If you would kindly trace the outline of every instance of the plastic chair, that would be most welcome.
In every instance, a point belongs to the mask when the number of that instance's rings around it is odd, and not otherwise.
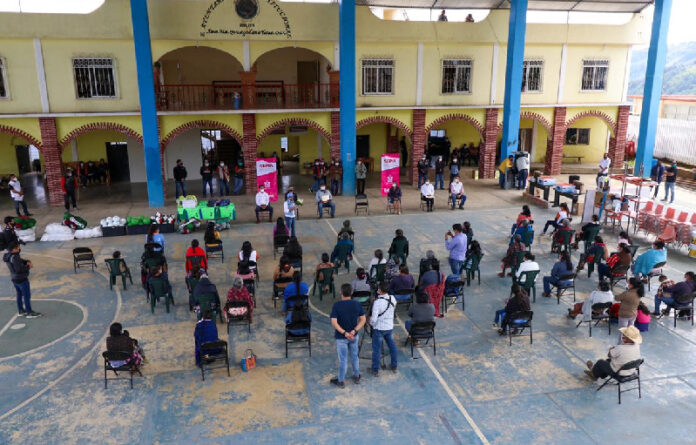
[[[333,300],[336,296],[335,287],[333,273],[334,275],[334,268],[329,267],[320,269],[316,273],[315,280],[313,286],[312,295],[315,295],[318,286],[319,289],[319,298],[321,302],[323,300],[324,290],[325,287],[328,288],[328,292],[331,292]]]
[[[109,281],[110,289],[111,291],[116,283],[116,278],[121,275],[124,290],[127,290],[126,280],[129,279],[132,286],[133,284],[132,275],[124,259],[120,258],[106,258],[105,261],[107,268],[109,272]],[[125,266],[122,271],[121,265]]]
[[[334,267],[336,275],[338,275],[339,266],[343,265],[348,273],[350,270],[350,258],[351,246],[347,244],[341,244],[336,247],[338,247],[335,265]]]
[[[209,311],[213,312],[214,316],[213,319],[217,316],[222,324],[223,320],[222,311],[220,306],[219,299],[213,294],[206,293],[208,294],[203,294],[194,296],[194,306],[198,306],[197,317],[199,320],[205,312]]]
[[[148,295],[150,302],[152,315],[154,311],[156,303],[163,296],[165,300],[166,310],[168,314],[170,311],[170,302],[173,306],[174,302],[170,284],[167,278],[162,276],[158,277],[152,277],[148,280],[147,285],[149,290]]]
[[[513,273],[513,281],[519,284],[522,289],[526,291],[527,295],[530,295],[530,290],[533,297],[532,303],[536,303],[536,279],[540,272],[539,269],[535,271],[525,271],[520,273],[519,279],[515,279],[515,275]]]

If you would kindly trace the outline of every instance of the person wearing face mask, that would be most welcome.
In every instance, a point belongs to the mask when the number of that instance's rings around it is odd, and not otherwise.
[[[389,189],[387,197],[388,204],[393,206],[394,213],[401,215],[401,204],[402,192],[399,186],[395,180]]]
[[[295,202],[295,194],[290,192],[286,194],[286,200],[283,206],[285,220],[285,224],[290,231],[290,236],[296,236],[295,228],[295,224],[297,215],[297,206]]]
[[[21,216],[20,210],[20,206],[22,207],[25,214],[25,216],[32,216],[32,214],[28,211],[26,203],[24,199],[24,192],[18,179],[16,175],[12,174],[8,186],[10,190],[10,195],[14,203],[15,208],[17,216]]]
[[[240,159],[237,163],[234,168],[234,185],[233,194],[236,195],[240,194],[242,190],[243,184],[244,172],[244,168],[243,161]]]
[[[331,178],[330,183],[330,187],[331,193],[339,196],[342,182],[343,170],[342,164],[338,158],[334,158],[329,168],[329,177]]]
[[[203,161],[203,165],[200,169],[200,174],[202,179],[203,191],[203,196],[206,197],[207,189],[209,190],[211,198],[213,195],[213,191],[212,180],[213,170],[208,159]]]
[[[331,218],[334,218],[335,212],[335,205],[332,200],[333,197],[330,191],[327,190],[325,185],[321,184],[315,196],[317,204],[317,208],[319,220],[323,217],[323,207],[330,207],[331,211]]]
[[[31,305],[31,296],[29,280],[29,276],[30,270],[33,266],[31,262],[20,257],[21,250],[18,243],[14,242],[8,246],[8,252],[4,254],[3,259],[9,269],[11,276],[11,280],[16,290],[17,299],[18,315],[28,318],[34,318],[39,317],[42,315],[32,310]]]
[[[435,188],[438,188],[438,183],[440,190],[444,190],[444,177],[445,163],[443,160],[442,156],[439,156],[435,164]]]
[[[225,161],[221,161],[216,169],[216,173],[218,177],[219,183],[219,188],[220,196],[229,196],[229,182],[230,176],[229,167],[223,162]]]
[[[355,167],[356,187],[356,194],[364,194],[366,176],[367,174],[367,169],[362,160],[363,159],[358,159]]]
[[[453,182],[454,178],[458,176],[459,174],[459,162],[457,157],[453,157],[451,160],[450,167],[450,184]]]
[[[61,188],[63,192],[64,196],[64,203],[66,211],[70,210],[69,204],[72,203],[73,210],[78,210],[76,202],[75,192],[78,186],[77,179],[73,174],[72,168],[68,168],[65,175],[61,179]]]
[[[421,187],[421,200],[426,202],[427,212],[433,212],[434,196],[434,187],[426,177],[425,183]]]
[[[265,186],[260,184],[258,193],[256,195],[256,207],[255,211],[256,215],[256,221],[257,225],[260,222],[259,213],[263,211],[269,211],[269,220],[272,220],[273,216],[273,209],[270,203],[270,198],[269,194],[265,190]]]
[[[665,187],[665,198],[661,201],[667,201],[671,190],[671,195],[670,204],[673,203],[675,195],[675,187],[676,181],[678,174],[678,169],[676,161],[673,161],[671,165],[666,168]]]
[[[177,158],[176,165],[173,170],[174,177],[175,181],[175,194],[176,200],[180,196],[186,196],[185,182],[187,175],[187,171],[183,164],[183,160]]]
[[[428,170],[430,166],[427,160],[426,155],[423,155],[421,159],[417,164],[418,176],[418,187],[420,187],[424,184],[426,179],[428,176]]]
[[[458,199],[459,201],[459,209],[463,209],[467,198],[464,192],[464,188],[463,184],[460,180],[459,176],[454,176],[452,183],[450,185],[450,190],[452,206],[451,208],[453,211]]]
[[[310,187],[310,192],[314,192],[318,190],[322,184],[325,184],[326,168],[326,164],[322,158],[316,158],[312,169],[313,171],[314,183],[312,187]]]

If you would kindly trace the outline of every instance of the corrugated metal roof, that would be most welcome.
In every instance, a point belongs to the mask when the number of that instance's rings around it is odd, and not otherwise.
[[[585,12],[636,13],[653,4],[654,0],[528,0],[528,10],[574,11]],[[510,5],[508,0],[356,0],[357,4],[379,7],[396,8],[422,8],[445,9],[509,9]]]

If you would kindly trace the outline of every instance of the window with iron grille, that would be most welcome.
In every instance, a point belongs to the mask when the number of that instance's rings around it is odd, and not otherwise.
[[[535,59],[528,59],[523,62],[522,88],[522,92],[542,92],[543,68],[543,60]]]
[[[583,63],[582,82],[581,89],[584,91],[602,91],[606,89],[609,60],[584,60]]]
[[[590,141],[590,129],[586,128],[569,128],[566,130],[565,145],[589,145]]]
[[[116,97],[116,88],[113,58],[74,58],[73,65],[76,88],[78,98],[109,98]]]
[[[472,63],[470,59],[447,59],[442,61],[442,94],[471,93],[471,67]]]
[[[393,79],[394,61],[391,59],[362,59],[362,72],[363,76],[362,83],[362,95],[388,95],[393,94]]]
[[[6,78],[5,64],[5,60],[0,57],[0,99],[8,98],[8,90]]]

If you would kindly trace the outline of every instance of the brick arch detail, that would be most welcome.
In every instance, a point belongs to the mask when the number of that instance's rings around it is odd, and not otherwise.
[[[127,136],[130,136],[136,139],[141,145],[143,142],[143,138],[141,134],[126,126],[118,123],[110,122],[97,122],[93,123],[87,124],[73,130],[64,137],[59,143],[59,147],[62,151],[71,141],[84,134],[94,131],[99,130],[116,131]]]
[[[610,130],[613,135],[616,131],[616,122],[607,114],[603,112],[595,110],[591,110],[582,112],[574,116],[565,123],[567,129],[573,124],[579,120],[588,117],[596,117],[600,119],[606,123]]]
[[[366,126],[377,123],[386,123],[394,126],[400,129],[408,139],[412,143],[412,133],[406,124],[399,120],[395,118],[387,116],[373,116],[361,120],[356,123],[356,131]]]
[[[261,134],[257,138],[257,146],[273,131],[279,128],[284,127],[287,125],[304,125],[315,130],[323,136],[327,142],[331,142],[331,133],[316,122],[305,118],[287,118],[275,122],[265,128]]]
[[[537,113],[533,112],[525,112],[520,113],[520,119],[529,119],[534,120],[542,124],[545,128],[549,138],[552,134],[552,126],[550,122],[543,116]],[[503,121],[497,125],[497,133],[501,133],[503,126]]]
[[[36,147],[40,151],[42,151],[43,147],[41,142],[36,138],[28,133],[24,131],[14,127],[4,125],[0,125],[0,133],[4,133],[19,137],[25,140]]]
[[[176,128],[164,137],[160,143],[161,151],[164,152],[169,144],[178,136],[190,130],[195,129],[209,128],[210,129],[218,129],[223,131],[234,138],[242,147],[243,143],[243,139],[240,133],[226,124],[217,121],[209,120],[197,120],[195,121],[188,122]]]
[[[431,123],[426,129],[426,134],[429,134],[431,130],[440,125],[445,123],[449,121],[464,121],[468,123],[474,127],[478,132],[482,139],[484,139],[485,130],[484,129],[480,122],[479,122],[474,118],[468,115],[459,113],[453,113],[442,116]]]

